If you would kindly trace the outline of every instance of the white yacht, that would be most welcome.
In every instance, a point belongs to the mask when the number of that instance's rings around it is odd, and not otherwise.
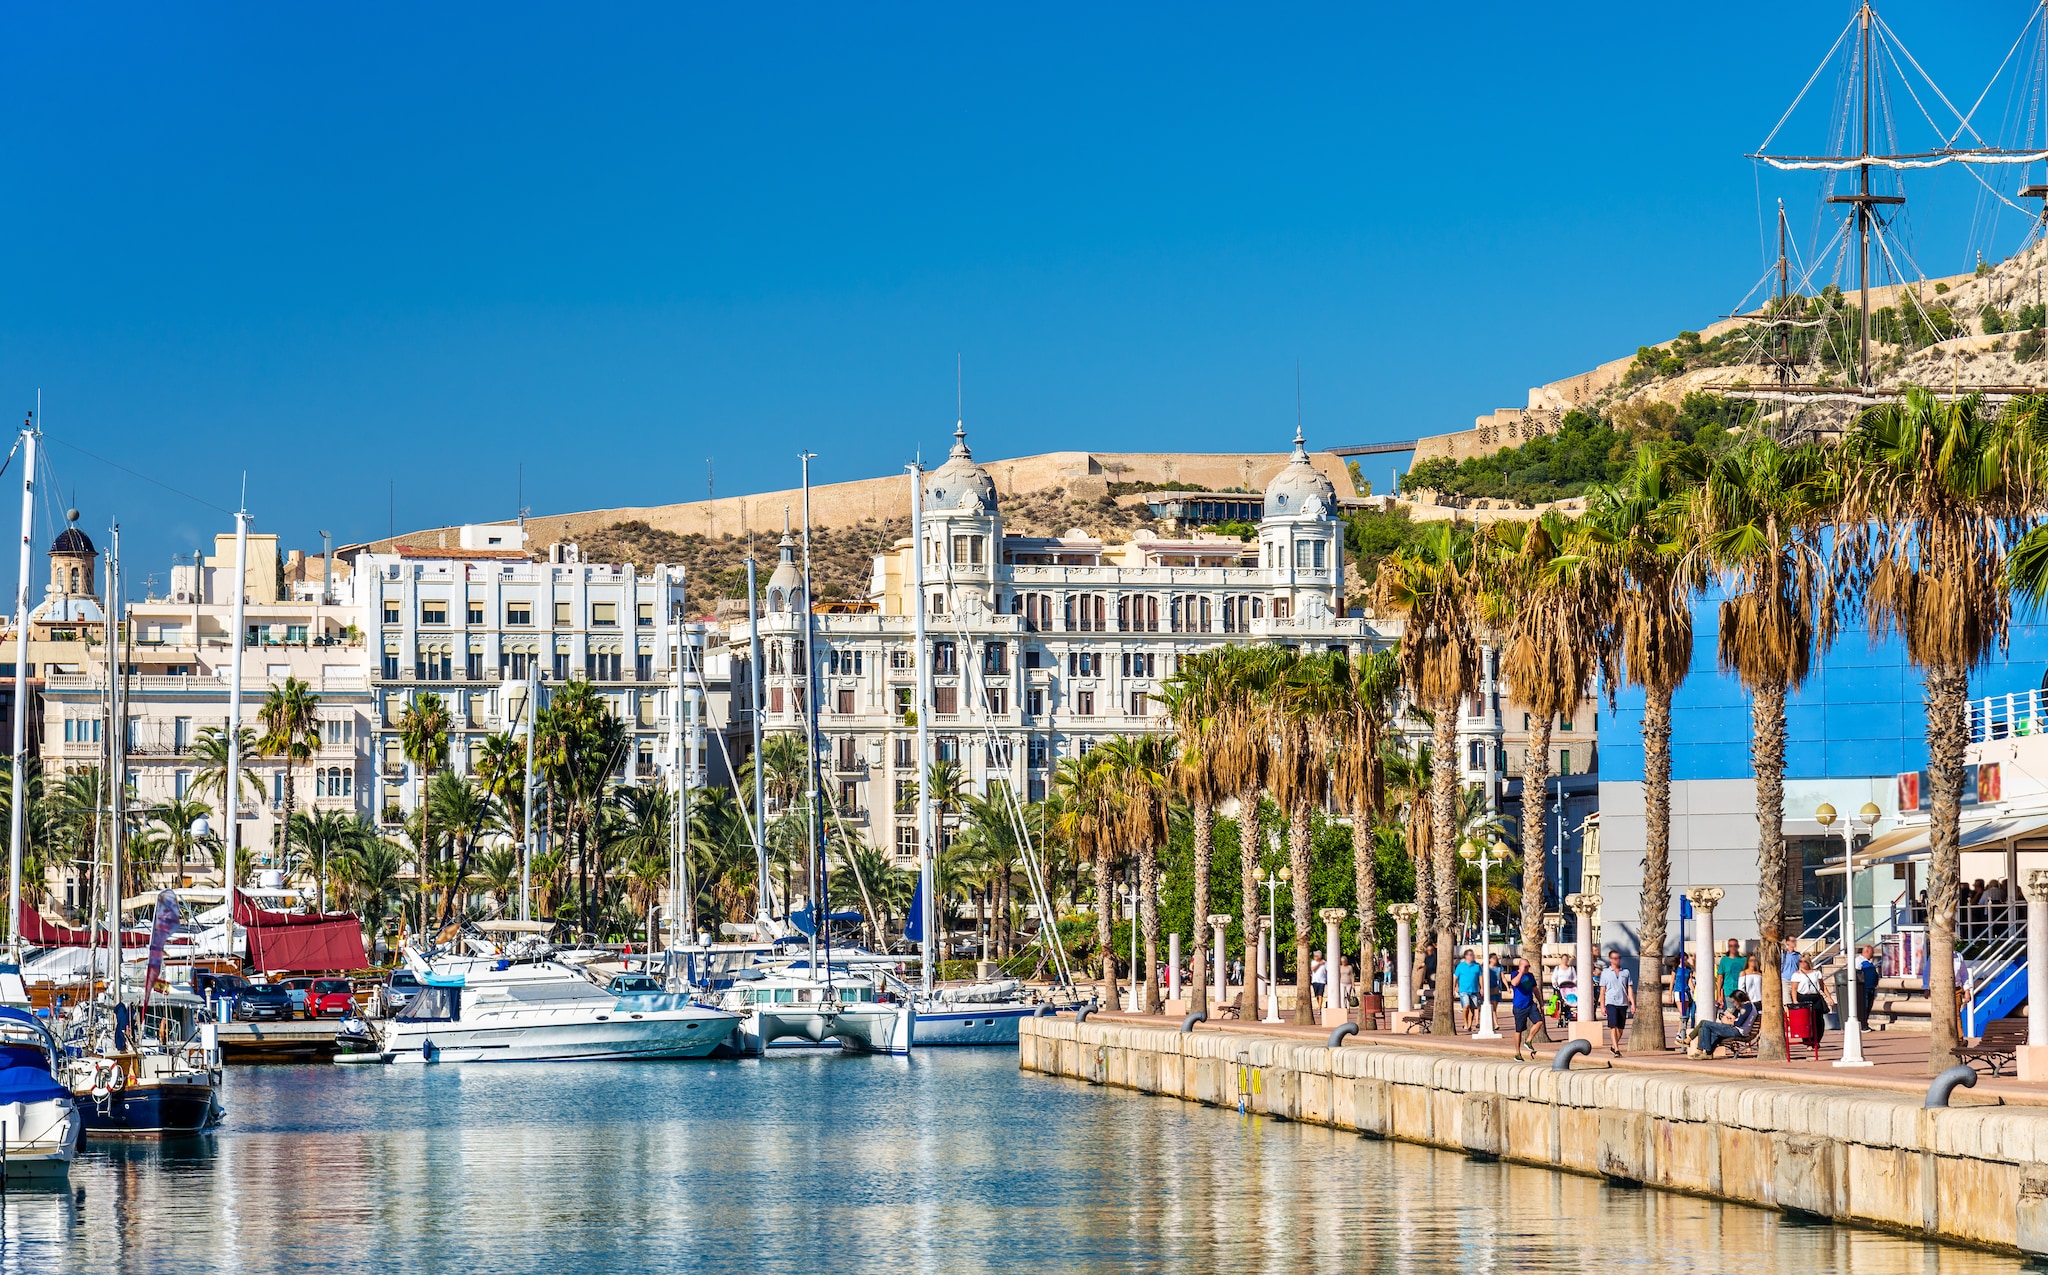
[[[718,1003],[741,1019],[731,1045],[740,1054],[759,1056],[769,1049],[829,1045],[864,1053],[908,1054],[913,1046],[917,1019],[915,1007],[888,990],[879,974],[834,969],[822,980],[809,969],[768,970],[751,968],[732,970],[732,984]]]
[[[551,958],[519,963],[505,958],[456,958],[438,961],[423,976],[423,988],[398,1016],[380,1025],[376,1049],[386,1062],[413,1063],[500,1061],[669,1059],[704,1057],[729,1039],[741,1020],[736,1014],[700,1006],[681,996],[619,996],[596,984],[578,969]]]
[[[1035,999],[1019,980],[1007,979],[966,985],[936,987],[930,996],[916,996],[918,1046],[1018,1045],[1020,1020],[1051,1011],[1053,1004]]]
[[[26,1008],[0,1004],[0,1139],[0,1168],[8,1178],[66,1177],[82,1137],[82,1121],[71,1092],[60,1080],[61,1053],[52,1033]]]

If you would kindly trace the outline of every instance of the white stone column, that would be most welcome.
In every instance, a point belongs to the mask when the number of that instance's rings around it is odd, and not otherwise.
[[[1719,981],[1714,972],[1716,958],[1715,949],[1714,910],[1725,896],[1725,890],[1717,887],[1699,887],[1685,894],[1693,906],[1697,933],[1695,968],[1693,981],[1697,1022],[1707,1021],[1715,1016],[1719,991]]]
[[[1267,980],[1263,997],[1264,1014],[1260,1021],[1268,1023],[1279,1023],[1284,1021],[1278,1009],[1278,968],[1275,921],[1270,917],[1260,917],[1259,921],[1260,943],[1264,974]]]
[[[1414,962],[1412,942],[1412,928],[1420,907],[1412,903],[1402,903],[1389,906],[1389,911],[1396,921],[1396,1011],[1404,1014],[1413,1012],[1413,988]]]
[[[1345,1007],[1340,959],[1339,933],[1340,925],[1349,913],[1344,908],[1326,908],[1318,911],[1326,926],[1326,940],[1325,957],[1327,976],[1324,1025],[1328,1026],[1346,1020],[1347,1014]]]
[[[2029,872],[2026,884],[2027,910],[2028,1041],[2018,1052],[2017,1073],[2022,1081],[2048,1080],[2048,996],[2042,989],[2048,989],[2048,870],[2034,869]]]
[[[1566,902],[1578,918],[1576,927],[1577,1005],[1578,1016],[1571,1026],[1571,1039],[1585,1039],[1598,1048],[1604,1043],[1604,1017],[1595,980],[1595,944],[1592,932],[1593,918],[1603,902],[1598,895],[1575,893],[1567,896]]]
[[[1210,914],[1206,919],[1213,932],[1213,951],[1214,975],[1211,1005],[1212,1011],[1228,999],[1228,961],[1225,941],[1228,927],[1233,919],[1231,914]]]
[[[1168,1000],[1180,1001],[1181,993],[1180,966],[1181,962],[1181,936],[1177,930],[1169,934],[1168,969]]]

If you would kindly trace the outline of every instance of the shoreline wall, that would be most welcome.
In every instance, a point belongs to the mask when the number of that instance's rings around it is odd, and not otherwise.
[[[1545,1063],[1520,1063],[1418,1049],[1353,1045],[1337,1049],[1239,1033],[1176,1030],[1049,1018],[1023,1020],[1018,1048],[1021,1069],[1582,1174],[2011,1252],[2048,1254],[2048,1109],[1987,1104],[1923,1111],[1919,1096],[1870,1089],[1594,1067],[1558,1074]]]

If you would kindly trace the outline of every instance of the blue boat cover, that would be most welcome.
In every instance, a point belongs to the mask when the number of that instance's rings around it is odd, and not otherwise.
[[[0,1043],[0,1105],[15,1103],[36,1103],[69,1096],[69,1091],[49,1073],[47,1056],[40,1047],[20,1044]]]
[[[792,913],[789,919],[795,928],[802,934],[808,936],[813,934],[815,928],[813,914],[808,910]],[[846,911],[827,913],[826,918],[828,922],[850,923],[859,922],[863,915],[857,910]]]
[[[906,917],[904,933],[906,941],[922,944],[925,938],[924,927],[925,900],[924,875],[920,870],[912,900]]]

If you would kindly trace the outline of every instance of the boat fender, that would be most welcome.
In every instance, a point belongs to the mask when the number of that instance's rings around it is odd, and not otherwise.
[[[436,1062],[439,1050],[429,1038],[421,1043],[421,1054],[424,1061],[429,1064]]]
[[[1186,1015],[1182,1021],[1180,1028],[1182,1034],[1192,1033],[1196,1023],[1207,1021],[1207,1016],[1205,1012],[1197,1011]]]

